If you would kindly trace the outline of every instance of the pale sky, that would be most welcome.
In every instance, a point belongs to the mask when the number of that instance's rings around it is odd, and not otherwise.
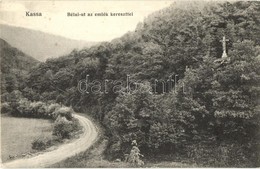
[[[29,28],[62,36],[73,39],[89,41],[109,41],[122,35],[129,31],[133,31],[136,27],[137,23],[142,22],[144,18],[148,16],[151,12],[157,11],[170,5],[174,1],[147,1],[149,0],[141,1],[98,1],[60,1],[56,0],[48,1],[45,0],[39,1],[18,0],[14,1],[0,0],[0,23],[28,28]],[[133,12],[133,16],[110,16],[104,17],[100,16],[84,17],[68,17],[67,12],[93,13],[98,12]],[[43,16],[41,17],[26,17],[26,11],[35,12],[41,12]]]

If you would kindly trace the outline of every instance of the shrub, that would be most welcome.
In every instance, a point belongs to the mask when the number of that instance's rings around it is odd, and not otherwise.
[[[58,137],[60,139],[68,139],[74,136],[72,135],[74,134],[81,129],[81,127],[77,119],[73,118],[72,119],[71,121],[68,120],[64,117],[59,116],[55,121],[54,125],[53,134],[53,135]]]
[[[54,113],[54,115],[57,119],[58,117],[59,116],[64,117],[68,120],[72,120],[72,112],[73,112],[72,108],[66,107],[62,107],[60,108],[55,110]]]
[[[8,113],[12,112],[12,110],[11,106],[7,103],[2,103],[1,106],[1,113]]]
[[[48,146],[48,141],[50,141],[45,138],[39,138],[35,140],[32,142],[32,149],[39,150],[45,150]]]
[[[54,119],[55,117],[54,112],[61,107],[59,104],[55,103],[51,103],[48,107],[47,105],[46,113],[47,111],[48,115],[51,115]]]
[[[71,138],[71,134],[73,131],[73,129],[72,122],[69,121],[64,117],[59,116],[56,120],[54,126],[53,135],[58,137],[62,139],[69,138]]]
[[[40,101],[32,102],[25,98],[21,97],[20,98],[13,102],[10,102],[10,104],[7,103],[3,103],[1,107],[2,110],[0,111],[5,112],[11,112],[13,115],[26,117],[45,118],[54,119],[54,120],[58,118],[59,116],[64,117],[68,120],[72,121],[71,120],[73,119],[72,115],[73,109],[69,107],[65,107],[60,105],[56,103],[45,103]]]

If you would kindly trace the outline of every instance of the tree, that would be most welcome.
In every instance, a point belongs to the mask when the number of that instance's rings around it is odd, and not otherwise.
[[[127,162],[128,162],[135,166],[140,166],[144,165],[144,162],[139,158],[142,157],[144,156],[141,154],[140,155],[140,151],[138,147],[137,148],[137,144],[136,140],[133,140],[132,143],[132,148],[128,157]]]

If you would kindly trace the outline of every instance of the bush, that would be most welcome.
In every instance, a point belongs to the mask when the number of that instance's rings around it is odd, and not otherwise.
[[[72,118],[72,112],[73,112],[72,108],[66,107],[62,107],[57,109],[54,111],[54,115],[57,119],[59,116],[64,117],[68,120],[72,120],[73,116]]]
[[[62,106],[56,103],[45,103],[40,101],[32,102],[25,98],[21,97],[20,98],[14,101],[9,104],[4,102],[1,106],[1,110],[3,113],[6,112],[10,112],[14,115],[17,116],[30,117],[41,118],[56,119],[60,116],[65,118],[70,121],[73,119],[72,115],[73,109],[69,107]]]
[[[72,137],[75,132],[79,131],[81,127],[78,121],[78,120],[73,118],[72,121],[69,121],[64,117],[59,116],[56,120],[54,124],[53,135],[58,137],[60,139],[68,139]]]
[[[49,140],[45,138],[39,138],[35,140],[32,142],[32,149],[39,150],[44,150],[49,147]]]
[[[1,113],[8,113],[12,112],[12,110],[11,106],[7,103],[2,103],[1,106]]]
[[[71,138],[71,134],[73,131],[73,129],[72,122],[69,121],[64,117],[59,116],[56,120],[54,126],[53,135],[58,137],[59,138],[64,139],[68,138],[67,139]]]
[[[46,112],[48,115],[49,116],[53,118],[55,118],[55,116],[54,112],[60,108],[62,106],[56,103],[49,103],[51,104],[47,106]]]

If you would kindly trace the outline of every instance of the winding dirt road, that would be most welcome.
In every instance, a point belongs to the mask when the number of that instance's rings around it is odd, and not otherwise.
[[[47,167],[58,162],[75,155],[88,149],[95,141],[98,135],[97,129],[91,121],[85,117],[75,114],[73,115],[78,119],[81,124],[83,128],[83,133],[80,137],[80,138],[70,143],[65,144],[60,146],[55,150],[38,155],[34,157],[14,160],[3,164],[2,168],[40,168]]]

